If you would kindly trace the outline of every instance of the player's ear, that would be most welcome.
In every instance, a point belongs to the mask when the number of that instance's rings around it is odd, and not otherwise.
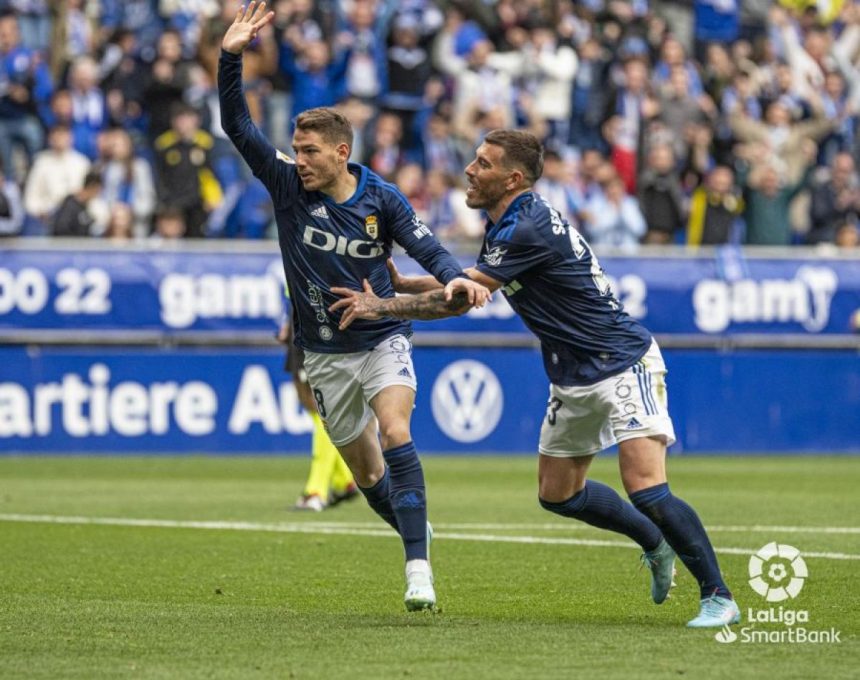
[[[510,174],[508,180],[506,184],[506,189],[510,191],[521,187],[523,183],[524,177],[524,173],[518,169],[514,169]]]
[[[341,143],[337,145],[336,150],[339,159],[344,163],[348,161],[350,156],[351,150],[349,145],[345,143]]]

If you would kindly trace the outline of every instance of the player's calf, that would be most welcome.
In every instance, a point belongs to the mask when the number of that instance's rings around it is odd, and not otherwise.
[[[414,445],[411,441],[404,444],[384,451],[383,455],[388,465],[390,476],[390,502],[404,546],[407,560],[427,560],[427,519],[426,496],[423,470]]]
[[[732,595],[722,577],[716,556],[708,536],[696,512],[687,503],[671,494],[667,482],[631,493],[630,498],[634,505],[657,525],[674,551],[698,582],[702,601],[716,596],[722,599],[732,601]]]

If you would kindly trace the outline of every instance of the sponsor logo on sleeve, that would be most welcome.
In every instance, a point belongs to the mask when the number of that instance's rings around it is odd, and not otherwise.
[[[487,265],[494,267],[500,265],[504,256],[505,256],[508,250],[500,246],[495,246],[485,254],[484,259]]]

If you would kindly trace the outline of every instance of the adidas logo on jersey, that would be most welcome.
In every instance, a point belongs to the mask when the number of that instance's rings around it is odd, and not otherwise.
[[[410,378],[412,377],[410,372],[409,372],[408,368],[404,367],[398,373],[399,376],[409,377]]]
[[[629,430],[638,429],[642,428],[644,426],[635,418],[631,418],[627,425],[625,429]]]
[[[325,219],[329,219],[329,216],[324,205],[320,205],[320,206],[311,211],[311,216]]]

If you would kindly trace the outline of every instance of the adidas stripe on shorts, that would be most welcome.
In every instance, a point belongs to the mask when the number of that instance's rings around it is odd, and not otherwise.
[[[402,385],[417,391],[417,384],[412,359],[412,347],[410,341],[402,333],[385,339],[369,351],[350,353],[329,354],[306,351],[304,365],[320,414],[332,442],[337,446],[350,443],[360,435],[373,416],[369,403],[382,389],[394,385]]]
[[[541,454],[560,457],[574,457],[594,454],[615,444],[637,437],[660,437],[668,446],[675,441],[674,428],[669,414],[665,380],[666,368],[657,343],[653,342],[648,352],[633,366],[623,372],[592,385],[564,387],[552,384],[546,414],[541,429],[539,449]]]

